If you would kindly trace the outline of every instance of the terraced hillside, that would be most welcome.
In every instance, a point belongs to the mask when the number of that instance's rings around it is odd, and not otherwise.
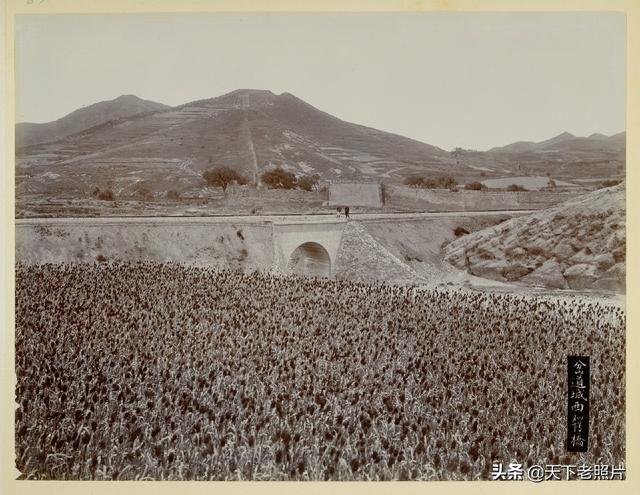
[[[624,174],[626,133],[622,132],[611,136],[595,133],[587,137],[577,137],[567,131],[552,138],[538,143],[528,142],[518,142],[503,147],[490,149],[487,154],[499,162],[517,163],[518,171],[533,175],[538,174],[544,174],[549,171],[549,164],[554,164],[553,171],[555,179],[576,179],[582,183],[607,177],[623,178]]]
[[[42,143],[55,141],[103,124],[108,122],[169,108],[167,105],[139,98],[133,95],[123,95],[113,100],[100,102],[78,109],[55,121],[47,123],[17,123],[16,128],[16,144],[19,149]]]
[[[460,183],[527,175],[534,175],[568,181],[581,180],[600,182],[624,176],[625,136],[577,138],[563,135],[553,139],[553,148],[534,143],[483,152],[456,149],[451,153],[429,144],[341,120],[312,106],[289,93],[276,94],[262,90],[238,90],[219,97],[196,101],[172,108],[130,96],[125,96],[78,110],[60,120],[47,124],[17,124],[16,185],[18,198],[33,197],[57,198],[88,197],[95,188],[110,189],[119,197],[129,197],[140,184],[160,196],[170,190],[193,196],[201,194],[205,185],[201,175],[207,168],[220,165],[233,167],[255,183],[264,169],[279,166],[299,174],[317,174],[324,180],[368,180],[398,182],[411,175],[452,176]]]
[[[597,289],[624,291],[625,283],[626,237],[625,224],[625,183],[596,191],[577,198],[561,205],[525,216],[517,217],[493,227],[462,237],[450,243],[445,249],[446,261],[477,276],[502,281],[516,282],[526,285],[565,289]]]
[[[276,96],[269,91],[239,90],[220,97],[196,102],[131,118],[109,121],[58,141],[17,149],[17,185],[19,194],[50,194],[63,193],[80,194],[95,187],[110,188],[117,194],[130,192],[132,187],[139,182],[156,191],[165,191],[170,188],[182,191],[192,191],[203,187],[202,171],[214,165],[231,165],[253,181],[261,171],[272,166],[280,166],[298,173],[316,173],[327,179],[349,178],[366,176],[382,178],[430,170],[446,173],[451,163],[449,153],[436,147],[396,135],[345,122],[319,110],[288,93]]]

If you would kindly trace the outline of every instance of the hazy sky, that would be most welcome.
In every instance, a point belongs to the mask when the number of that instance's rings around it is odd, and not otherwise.
[[[273,14],[202,14],[76,15],[18,16],[16,28],[16,63],[17,121],[44,122],[54,120],[82,106],[128,94],[172,105],[212,97],[240,88],[271,89],[274,93],[289,92],[342,119],[403,135],[448,149],[458,146],[480,150],[520,140],[543,140],[566,130],[577,135],[612,134],[625,130],[625,16],[619,13],[561,13],[537,14],[449,13],[372,14]]]

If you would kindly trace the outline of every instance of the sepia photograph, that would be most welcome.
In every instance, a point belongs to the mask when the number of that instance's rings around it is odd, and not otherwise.
[[[516,482],[527,487],[559,481],[626,481],[628,459],[627,370],[627,16],[624,11],[506,12],[416,11],[357,12],[213,11],[42,14],[34,10],[13,17],[13,109],[14,265],[7,267],[15,281],[14,336],[14,480],[275,481],[455,481]]]

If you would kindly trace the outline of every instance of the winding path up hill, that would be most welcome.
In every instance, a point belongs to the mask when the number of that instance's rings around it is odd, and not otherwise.
[[[482,230],[455,240],[445,247],[445,260],[458,268],[463,269],[476,276],[501,281],[517,282],[526,285],[565,289],[598,289],[624,292],[625,283],[626,236],[625,225],[625,183],[617,186],[600,190],[584,195],[555,207],[512,219],[496,226]]]

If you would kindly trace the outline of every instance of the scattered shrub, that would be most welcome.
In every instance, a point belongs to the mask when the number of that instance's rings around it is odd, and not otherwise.
[[[297,187],[305,191],[312,191],[317,189],[320,176],[317,174],[313,175],[303,175],[297,179]]]
[[[212,187],[220,187],[225,194],[229,184],[235,183],[242,185],[247,183],[247,179],[231,167],[224,166],[209,169],[204,172],[202,176],[208,185]]]
[[[478,182],[471,182],[473,183],[469,183],[465,184],[464,189],[467,190],[471,190],[478,191],[483,190],[484,187],[482,183]]]
[[[411,176],[404,179],[404,184],[413,187],[429,189],[455,189],[457,185],[457,181],[453,178],[449,176],[443,176],[430,178],[422,176]]]
[[[148,201],[153,199],[153,192],[145,183],[139,182],[133,187],[133,191],[136,196],[143,201]]]
[[[518,184],[512,184],[507,187],[507,191],[514,192],[523,192],[528,190],[524,187]]]
[[[181,199],[180,193],[178,191],[174,190],[168,190],[166,194],[167,199],[173,201],[180,201]]]
[[[623,181],[621,180],[606,180],[601,183],[601,188],[613,187],[621,183]]]
[[[285,170],[279,167],[264,172],[261,177],[262,182],[272,189],[294,189],[297,185],[297,180],[294,173],[285,171]]]
[[[105,190],[103,191],[99,191],[98,194],[98,199],[106,201],[114,201],[115,197],[112,191],[110,190]]]
[[[528,191],[527,190],[527,188],[522,186],[519,184],[509,184],[511,185],[507,186],[507,191],[514,192]]]

